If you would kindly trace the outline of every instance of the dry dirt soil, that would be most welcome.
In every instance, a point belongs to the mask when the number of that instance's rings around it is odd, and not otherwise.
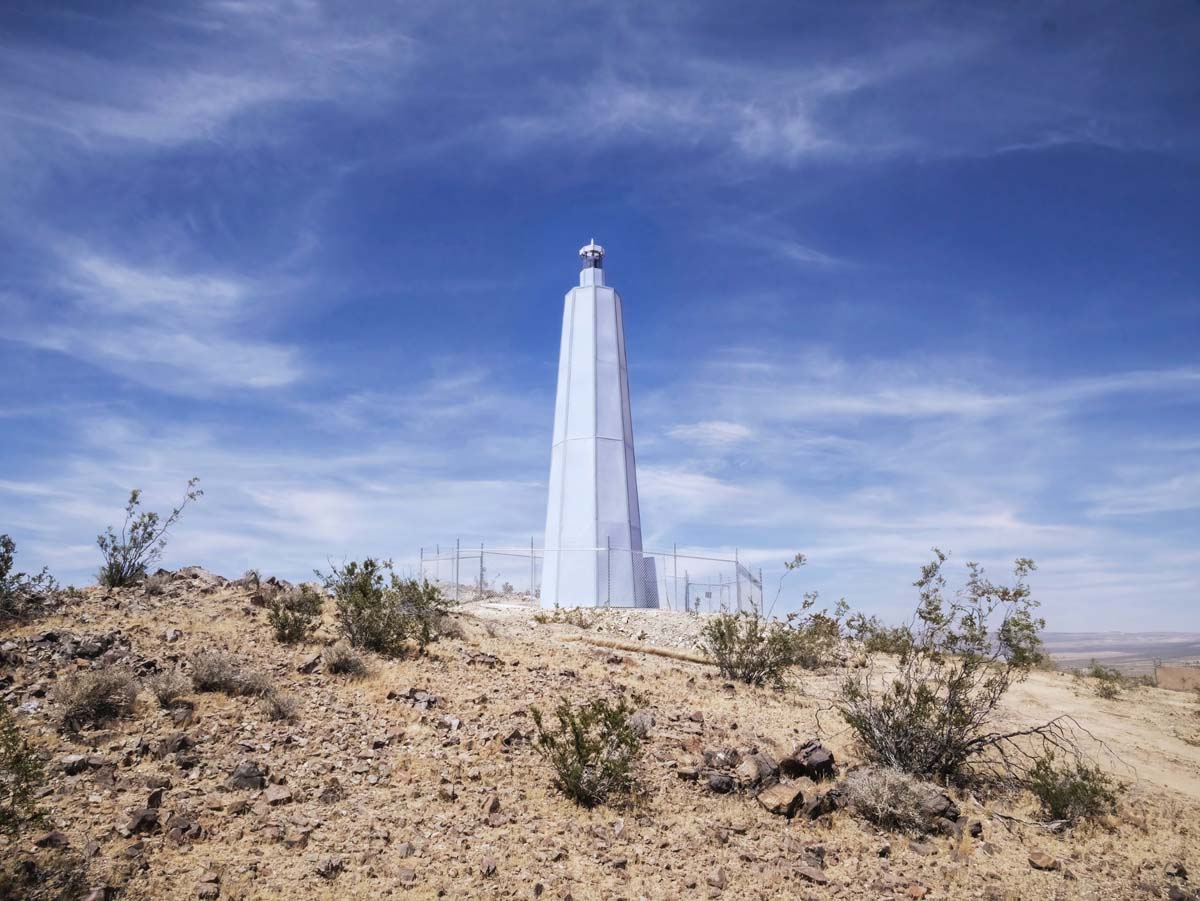
[[[1125,784],[1117,816],[1055,834],[1035,824],[1036,807],[1029,795],[954,795],[964,817],[983,821],[982,836],[914,838],[880,830],[842,809],[814,820],[773,816],[747,794],[717,795],[678,775],[709,746],[757,747],[779,757],[811,737],[823,740],[843,770],[861,761],[851,737],[828,703],[845,672],[794,673],[785,691],[726,684],[710,666],[597,642],[687,649],[699,625],[693,616],[666,612],[606,611],[586,627],[536,620],[533,608],[513,600],[469,605],[455,614],[463,635],[434,643],[426,656],[402,660],[371,659],[370,675],[355,679],[302,666],[336,636],[331,610],[311,643],[288,647],[276,643],[253,588],[192,569],[178,572],[165,591],[88,589],[69,609],[8,631],[0,664],[0,690],[46,761],[51,786],[40,802],[50,816],[46,824],[0,843],[6,862],[71,863],[80,868],[81,897],[172,898],[930,898],[1189,898],[1200,882],[1200,705],[1192,696],[1143,687],[1103,701],[1086,681],[1055,673],[1037,673],[1011,693],[1002,716],[1007,723],[1036,722],[1067,712],[1098,739],[1097,759]],[[641,788],[631,807],[584,811],[555,792],[548,769],[528,741],[531,708],[600,695],[624,695],[655,714],[640,772]],[[145,691],[131,716],[74,735],[59,728],[55,686],[73,670],[129,664],[144,671],[182,667],[200,649],[221,649],[264,674],[299,704],[294,722],[270,721],[254,698],[192,692],[192,713],[166,711]],[[226,787],[232,772],[249,761],[270,780],[262,789]],[[1029,860],[1037,851],[1055,868],[1037,870]],[[154,800],[161,804],[150,820],[136,813]]]

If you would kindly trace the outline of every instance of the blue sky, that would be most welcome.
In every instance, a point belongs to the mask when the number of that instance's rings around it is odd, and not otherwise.
[[[912,578],[934,544],[1000,572],[1019,554],[1039,561],[1034,583],[1052,629],[1200,629],[1200,4],[1192,3],[334,3],[232,1],[166,4],[5,3],[0,22],[0,530],[13,533],[24,568],[48,565],[65,581],[88,582],[100,561],[93,539],[138,485],[151,509],[167,509],[193,474],[208,492],[181,525],[164,562],[236,574],[252,566],[296,579],[331,558],[377,554],[408,561],[433,542],[525,543],[542,530],[562,296],[577,279],[576,249],[593,235],[608,248],[608,280],[623,292],[646,543],[731,549],[771,572],[798,550],[812,562],[794,583],[894,620],[912,606]]]

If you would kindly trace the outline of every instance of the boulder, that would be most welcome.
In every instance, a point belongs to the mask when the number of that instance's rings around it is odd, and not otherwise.
[[[757,796],[758,803],[770,813],[790,818],[794,817],[804,803],[807,794],[814,797],[816,793],[814,784],[808,779],[798,781],[775,784],[761,791]]]
[[[714,772],[709,774],[707,780],[708,788],[715,793],[726,794],[733,792],[736,788],[736,784],[733,778],[727,774]]]
[[[744,786],[755,787],[768,784],[777,780],[780,770],[779,765],[767,754],[761,752],[748,755],[736,768],[736,774]]]
[[[835,763],[833,754],[818,741],[812,740],[794,749],[793,753],[779,762],[779,768],[782,775],[788,778],[806,777],[818,781],[834,776]]]
[[[1043,871],[1056,871],[1061,869],[1061,862],[1046,852],[1039,850],[1035,850],[1029,854],[1028,860],[1031,866],[1035,869]]]
[[[256,761],[244,760],[238,764],[231,776],[227,779],[225,784],[227,788],[232,790],[243,789],[262,789],[266,784],[266,775],[264,770]]]

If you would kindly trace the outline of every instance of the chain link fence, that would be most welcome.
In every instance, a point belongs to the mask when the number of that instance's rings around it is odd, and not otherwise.
[[[753,570],[740,562],[736,554],[730,558],[690,550],[682,552],[675,548],[669,551],[606,547],[592,548],[550,549],[560,555],[560,568],[574,564],[594,568],[597,575],[596,597],[578,598],[578,606],[649,607],[689,612],[763,612],[763,582],[761,569]],[[465,544],[458,540],[451,544],[421,547],[417,566],[418,576],[440,586],[443,594],[459,603],[489,599],[540,600],[546,549],[536,547],[532,540],[527,548]],[[638,576],[643,589],[636,598],[623,596],[610,574],[628,567]]]

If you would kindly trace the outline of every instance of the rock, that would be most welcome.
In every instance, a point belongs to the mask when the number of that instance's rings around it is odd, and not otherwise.
[[[815,867],[809,866],[797,866],[794,870],[795,874],[806,881],[820,885],[828,884],[829,880],[828,876],[821,870]]]
[[[491,856],[486,856],[481,860],[480,867],[480,872],[482,876],[489,877],[495,874],[497,869],[496,861]]]
[[[159,811],[154,808],[143,808],[135,810],[131,815],[131,819],[124,829],[130,834],[140,834],[156,831],[159,825]]]
[[[956,822],[960,815],[959,810],[950,797],[944,793],[936,792],[925,798],[920,805],[920,809],[930,822],[936,821],[939,817]]]
[[[723,890],[728,885],[728,878],[724,870],[720,867],[716,867],[709,872],[706,878],[706,883],[710,886],[719,890]]]
[[[749,755],[736,767],[736,773],[743,785],[752,788],[767,784],[776,780],[780,771],[779,765],[767,754],[761,752]]]
[[[197,897],[206,901],[219,898],[220,894],[220,889],[218,884],[212,883],[202,883],[197,886]]]
[[[164,789],[160,787],[152,790],[147,798],[146,807],[156,809],[160,808],[163,800]]]
[[[929,888],[919,883],[914,882],[909,885],[906,890],[905,895],[910,898],[917,899],[923,899],[930,892]]]
[[[315,653],[304,658],[298,666],[297,671],[303,674],[310,674],[314,672],[320,663],[322,658],[322,653]]]
[[[834,773],[834,755],[817,741],[813,740],[796,748],[793,753],[779,762],[780,773],[787,778],[805,777],[818,781],[832,777]]]
[[[730,776],[720,773],[709,773],[707,782],[709,790],[719,794],[727,794],[733,792],[736,786],[734,779]]]
[[[767,788],[760,792],[757,796],[758,803],[771,814],[793,818],[805,800],[805,790],[813,785],[809,780],[803,782],[780,783]]]
[[[227,779],[225,784],[227,788],[232,790],[243,789],[262,789],[266,784],[266,775],[264,770],[257,762],[250,760],[244,760],[238,764],[231,776]]]
[[[69,846],[69,838],[63,833],[56,830],[52,830],[35,839],[34,843],[36,847],[42,848],[61,849]]]
[[[741,758],[739,753],[736,749],[728,747],[706,747],[703,752],[703,762],[706,767],[715,768],[733,768],[737,766]]]
[[[971,819],[966,826],[966,830],[969,835],[974,838],[979,838],[983,835],[984,827],[982,820],[978,819]]]
[[[293,793],[287,786],[281,785],[270,785],[266,790],[264,794],[264,798],[269,806],[277,806],[282,804],[289,803],[293,800]]]
[[[79,754],[72,754],[64,757],[60,764],[62,770],[69,775],[75,775],[87,769],[87,755]]]
[[[164,634],[164,639],[166,643],[176,643],[182,636],[182,630],[175,628],[168,628]]]
[[[178,846],[202,839],[204,835],[204,829],[199,823],[189,817],[179,813],[175,813],[171,816],[166,825],[168,838]]]
[[[1040,850],[1035,850],[1029,854],[1028,860],[1031,866],[1035,869],[1043,871],[1056,871],[1061,869],[1061,863],[1049,854]]]
[[[345,865],[342,857],[336,855],[324,859],[317,864],[316,871],[317,875],[328,880],[334,879],[337,875],[341,873]]]
[[[693,767],[679,767],[676,771],[677,777],[685,781],[697,781],[699,777],[699,770]]]
[[[655,719],[652,712],[644,709],[636,712],[629,718],[629,726],[639,738],[646,738],[652,728],[655,724]]]
[[[494,794],[489,794],[485,800],[483,806],[483,812],[486,814],[492,814],[497,813],[500,809],[500,802],[498,796]]]
[[[164,756],[168,754],[176,754],[181,751],[187,750],[193,746],[193,742],[185,732],[176,732],[164,739],[161,745],[161,752],[159,756]]]
[[[331,777],[324,785],[318,795],[318,799],[321,803],[330,804],[345,798],[345,791],[339,780],[335,777]]]
[[[1165,875],[1170,878],[1176,878],[1187,881],[1188,876],[1188,871],[1182,862],[1174,862],[1169,864],[1165,868]]]
[[[910,851],[921,856],[931,856],[937,853],[937,847],[930,842],[922,840],[920,841],[909,841],[907,845]]]

